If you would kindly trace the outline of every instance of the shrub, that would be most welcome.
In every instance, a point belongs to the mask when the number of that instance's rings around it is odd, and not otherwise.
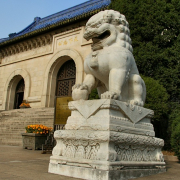
[[[90,94],[89,96],[89,100],[98,99],[99,99],[99,98],[98,94],[97,89],[93,89]]]
[[[171,145],[175,153],[175,154],[178,158],[180,161],[180,122],[175,125],[177,126],[175,126],[173,131],[171,135]]]

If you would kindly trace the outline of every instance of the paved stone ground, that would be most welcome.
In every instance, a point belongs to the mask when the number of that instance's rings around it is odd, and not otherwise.
[[[41,154],[41,151],[37,151],[22,149],[22,147],[16,146],[4,146],[0,145],[0,180],[48,180],[52,179],[61,180],[79,180],[77,179],[48,173],[48,166],[50,154]],[[149,176],[148,177],[136,178],[136,180],[179,180],[180,178],[180,163],[171,161],[167,161],[167,172],[165,173]]]

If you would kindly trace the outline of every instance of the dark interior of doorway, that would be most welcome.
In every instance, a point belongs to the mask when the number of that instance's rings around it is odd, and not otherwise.
[[[16,88],[15,97],[14,109],[18,109],[21,107],[19,107],[23,101],[24,94],[24,90],[25,86],[24,83],[24,79],[21,79],[18,84]]]
[[[69,60],[63,64],[59,70],[57,76],[56,93],[56,97],[71,97],[72,95],[72,87],[75,83],[76,73],[76,69],[75,62],[73,60]]]

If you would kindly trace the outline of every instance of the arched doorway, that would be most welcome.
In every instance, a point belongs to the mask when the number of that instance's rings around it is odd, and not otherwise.
[[[14,109],[18,109],[21,107],[19,107],[22,102],[23,102],[24,92],[25,87],[24,80],[25,79],[21,79],[17,85],[15,93],[15,96]]]
[[[82,55],[74,49],[68,48],[66,49],[64,49],[60,50],[53,55],[48,64],[45,71],[44,76],[44,80],[42,92],[41,101],[41,106],[44,107],[54,107],[54,100],[56,95],[56,91],[57,75],[60,68],[66,62],[71,59],[75,62],[76,72],[76,84],[81,84],[83,81],[84,74],[84,70],[83,67],[84,67],[83,55]]]
[[[72,100],[71,95],[72,97],[72,87],[75,83],[76,79],[76,69],[75,62],[72,60],[68,60],[61,66],[57,74],[56,93],[55,111],[54,130],[54,131],[57,130],[64,129],[67,119],[70,116],[71,112],[68,107],[68,102]]]
[[[27,100],[29,96],[30,90],[31,85],[30,84],[31,82],[29,73],[26,70],[22,69],[17,69],[13,71],[9,76],[4,87],[4,91],[3,96],[4,96],[3,103],[3,109],[5,110],[9,110],[14,109],[15,101],[16,89],[19,82],[23,79],[24,81],[25,87],[24,91],[24,95],[23,99],[26,100]]]
[[[56,96],[59,97],[71,97],[72,95],[72,87],[75,83],[76,73],[76,69],[75,64],[73,60],[69,60],[63,64],[59,70],[57,76],[56,92]]]

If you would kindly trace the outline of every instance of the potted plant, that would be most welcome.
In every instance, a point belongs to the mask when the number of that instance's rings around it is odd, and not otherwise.
[[[45,144],[45,142],[47,139],[47,137],[49,133],[49,132],[53,129],[46,126],[42,125],[35,124],[37,125],[27,125],[29,126],[25,127],[26,131],[26,133],[22,133],[23,147],[25,149],[34,149],[32,150],[42,149],[42,144]]]

